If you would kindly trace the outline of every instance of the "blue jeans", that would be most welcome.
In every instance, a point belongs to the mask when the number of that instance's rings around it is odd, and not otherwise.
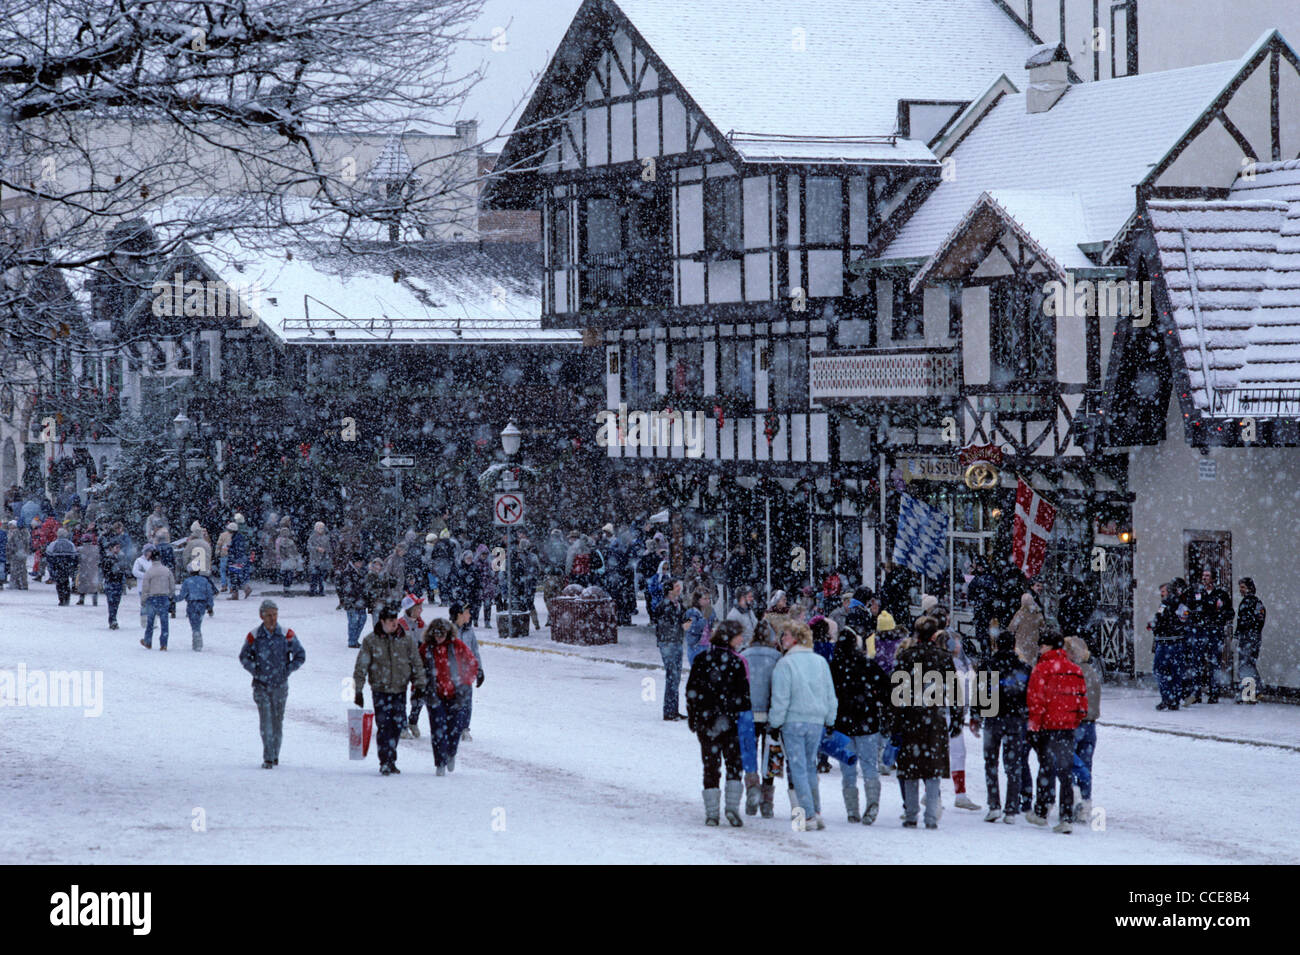
[[[754,718],[752,710],[747,710],[738,714],[737,725],[743,769],[744,773],[757,773],[758,769],[757,749]]]
[[[464,708],[455,697],[448,700],[431,693],[424,701],[428,708],[431,742],[436,766],[443,766],[450,759],[456,756],[461,735],[467,724]]]
[[[921,779],[900,779],[904,802],[904,811],[905,821],[915,823],[920,810],[919,799]],[[924,781],[925,797],[925,809],[924,820],[927,826],[937,825],[940,805],[940,779],[927,777]]]
[[[1154,654],[1153,667],[1162,702],[1167,706],[1177,705],[1181,700],[1184,692],[1183,673],[1183,649],[1181,640],[1156,640],[1154,644]]]
[[[310,581],[309,596],[325,596],[325,583],[326,571],[322,568],[311,569],[309,575]]]
[[[283,735],[283,722],[288,688],[287,683],[277,686],[272,686],[259,682],[253,682],[253,695],[259,714],[259,725],[263,746],[263,760],[269,762],[278,761]]]
[[[983,722],[983,748],[988,805],[991,811],[1002,807],[999,790],[998,763],[1000,749],[1007,780],[1006,789],[1006,815],[1015,815],[1020,811],[1023,778],[1021,769],[1026,743],[1026,719],[1022,716],[1004,716],[986,717]]]
[[[156,617],[161,620],[159,646],[165,649],[168,645],[170,600],[166,595],[156,596],[147,597],[145,606],[146,616],[146,623],[144,639],[146,647],[151,647],[154,621]]]
[[[229,555],[220,557],[219,562],[220,586],[223,588],[229,588],[229,577],[228,573],[229,561]]]
[[[363,609],[350,609],[346,611],[347,619],[348,647],[355,648],[360,646],[359,641],[367,619],[367,612]]]
[[[678,712],[682,664],[682,643],[659,643],[659,648],[665,669],[665,680],[663,698],[663,716],[676,718]]]
[[[194,649],[202,649],[202,639],[201,628],[203,617],[206,612],[207,604],[199,602],[187,601],[186,608],[187,617],[192,631],[192,645]]]
[[[824,728],[821,724],[796,722],[787,724],[780,728],[782,746],[785,753],[789,778],[794,787],[799,805],[803,810],[805,819],[810,820],[820,812],[819,780],[816,768],[817,754]]]
[[[841,761],[842,786],[843,792],[856,791],[858,767],[862,772],[866,807],[879,804],[881,786],[878,771],[878,760],[884,744],[884,735],[879,733],[850,737],[857,757],[856,764]]]
[[[1075,731],[1075,745],[1073,762],[1075,781],[1079,787],[1082,800],[1090,800],[1092,795],[1092,764],[1096,746],[1096,721],[1083,721]]]
[[[686,639],[686,644],[688,663],[692,665],[695,658],[707,648],[698,644],[699,637],[693,637],[688,633]]]

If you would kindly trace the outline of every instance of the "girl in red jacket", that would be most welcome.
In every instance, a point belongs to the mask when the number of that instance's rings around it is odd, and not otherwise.
[[[431,739],[437,775],[442,776],[454,771],[458,746],[464,727],[468,699],[478,673],[477,661],[469,647],[455,635],[452,623],[438,618],[430,623],[419,649],[428,677],[426,702],[428,707]]]
[[[1040,654],[1029,681],[1027,692],[1028,720],[1027,727],[1037,753],[1039,765],[1034,811],[1026,817],[1029,823],[1045,827],[1049,803],[1054,800],[1056,783],[1060,786],[1059,820],[1053,831],[1066,834],[1072,832],[1074,731],[1087,713],[1086,685],[1081,668],[1071,661],[1063,649],[1064,639],[1058,628],[1044,628],[1039,639]]]

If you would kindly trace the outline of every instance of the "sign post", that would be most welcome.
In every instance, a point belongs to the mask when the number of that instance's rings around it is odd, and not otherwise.
[[[505,527],[506,539],[506,611],[509,621],[509,635],[514,636],[514,600],[512,574],[512,536],[514,528],[522,524],[525,511],[523,495],[521,491],[503,490],[495,492],[493,510],[494,524]],[[502,486],[506,484],[503,474]]]

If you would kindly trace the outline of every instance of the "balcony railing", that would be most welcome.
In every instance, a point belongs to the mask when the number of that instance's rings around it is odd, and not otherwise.
[[[956,349],[912,348],[890,348],[812,355],[810,368],[811,398],[814,402],[837,403],[905,398],[936,398],[957,396],[960,380],[960,360]]]
[[[1215,390],[1213,395],[1212,415],[1263,417],[1300,417],[1300,388],[1248,388],[1246,389]]]

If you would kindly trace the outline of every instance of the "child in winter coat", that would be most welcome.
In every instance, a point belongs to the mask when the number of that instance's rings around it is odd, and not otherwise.
[[[965,763],[966,749],[964,739],[966,715],[973,699],[975,672],[974,666],[965,652],[961,639],[956,633],[945,630],[942,638],[952,656],[957,676],[958,699],[950,700],[952,718],[949,730],[949,768],[955,791],[955,807],[970,810],[982,808],[967,796],[965,784]],[[980,731],[980,721],[973,709],[969,709],[971,731],[978,738]]]
[[[454,602],[449,609],[449,618],[455,628],[458,638],[471,650],[477,665],[477,672],[475,682],[465,700],[465,708],[462,723],[461,742],[472,742],[470,726],[472,720],[473,690],[483,685],[485,673],[478,641],[470,616],[470,608]]]
[[[716,618],[712,610],[712,596],[703,588],[696,588],[693,594],[690,608],[686,612],[685,619],[690,625],[686,638],[688,664],[693,664],[696,657],[711,645],[710,635],[716,624]]]
[[[203,649],[201,629],[202,619],[205,613],[212,615],[215,596],[215,591],[209,577],[202,572],[203,563],[200,558],[195,558],[189,566],[190,574],[182,584],[177,600],[186,602],[186,611],[192,632],[192,650],[197,652]]]
[[[406,594],[400,603],[398,622],[402,630],[414,639],[417,645],[422,643],[427,625],[421,614],[423,599],[413,594]],[[423,703],[423,695],[413,694],[411,698],[408,725],[402,728],[400,738],[405,739],[418,738],[420,732],[418,722]]]
[[[1065,638],[1065,650],[1071,661],[1080,666],[1084,677],[1087,702],[1087,713],[1075,731],[1075,744],[1073,764],[1075,783],[1074,789],[1075,819],[1091,816],[1092,779],[1092,766],[1096,745],[1096,723],[1100,715],[1100,700],[1102,684],[1101,673],[1085,642],[1076,635]]]

